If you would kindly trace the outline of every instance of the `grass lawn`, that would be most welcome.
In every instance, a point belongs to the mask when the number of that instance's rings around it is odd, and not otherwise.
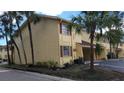
[[[124,80],[124,74],[122,73],[117,72],[105,69],[104,69],[101,67],[96,66],[95,69],[96,70],[92,72],[89,70],[89,66],[87,65],[79,65],[76,64],[72,65],[72,66],[65,69],[63,69],[51,70],[46,68],[40,67],[27,67],[19,65],[10,65],[12,66],[5,65],[1,66],[4,67],[16,69],[30,71],[35,72],[42,73],[55,76],[63,77],[75,80],[88,81],[101,81],[116,80]]]

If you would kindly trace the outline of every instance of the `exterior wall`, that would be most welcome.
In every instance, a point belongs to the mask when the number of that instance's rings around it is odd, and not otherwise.
[[[83,57],[83,52],[82,48],[83,48],[80,44],[76,44],[76,56],[77,60],[79,57]]]
[[[124,44],[121,44],[123,45],[118,47],[121,49],[118,54],[119,59],[120,58],[124,58]]]
[[[110,48],[109,43],[101,42],[100,43],[103,47],[103,49],[100,56],[99,55],[99,59],[107,59],[107,55],[109,51],[110,53]]]
[[[32,29],[33,41],[35,60],[35,62],[40,62],[47,61],[51,60],[49,61],[55,61],[59,62],[59,43],[58,26],[58,21],[50,19],[43,18],[40,23],[38,23],[35,25],[31,24]],[[28,29],[27,27],[23,29],[22,34],[23,38],[24,46],[26,53],[29,65],[31,62],[31,53],[29,37]],[[19,49],[22,49],[21,43],[20,42],[20,38],[18,37],[16,37],[15,40],[18,45]],[[15,63],[17,63],[18,65],[19,62],[17,54],[17,52],[15,49]],[[23,53],[23,52],[24,51],[20,50],[21,54],[21,58],[24,65],[25,63]]]
[[[89,39],[90,36],[91,35],[86,32],[84,30],[81,34],[81,40],[83,40],[87,42],[90,42],[90,37]]]
[[[88,46],[84,46],[77,43],[82,43],[82,40],[88,42],[90,42],[90,38],[88,37],[91,35],[86,32],[85,31],[80,33],[81,34],[75,33],[75,28],[72,28],[72,34],[70,35],[64,35],[60,33],[60,21],[56,19],[57,20],[46,18],[42,18],[41,22],[36,24],[36,25],[31,24],[32,29],[33,41],[34,48],[35,62],[54,61],[55,61],[59,62],[60,66],[68,62],[70,63],[71,62],[75,59],[79,58],[80,57],[84,57],[83,51],[83,47],[91,48]],[[26,27],[25,27],[22,32],[23,39],[24,45],[24,49],[25,47],[28,63],[29,64],[31,64],[31,52],[30,45],[28,28]],[[71,46],[72,48],[72,56],[65,56],[61,57],[60,52],[60,46]],[[109,45],[110,44],[101,42],[99,43],[103,46],[103,50],[101,54],[98,58],[99,59],[105,59],[108,57],[106,56],[109,51]],[[21,42],[19,37],[15,37],[15,40],[19,48],[21,53],[21,58],[24,65],[25,63],[24,56],[23,54]],[[16,65],[17,64],[19,64],[19,60],[16,49],[15,47],[14,57]],[[124,45],[121,47],[119,46],[123,51],[120,51],[119,53],[119,57],[124,57],[124,49]],[[94,39],[94,45],[96,41]],[[94,59],[96,57],[95,55]]]
[[[73,40],[74,45],[76,45],[76,49],[75,47],[76,51],[76,57],[73,59],[76,59],[80,57],[84,57],[83,50],[84,48],[83,47],[91,48],[89,47],[91,46],[87,46],[78,44],[78,43],[82,43],[81,40],[85,41],[90,43],[90,37],[89,39],[90,34],[86,33],[88,32],[83,31],[80,33],[73,33],[72,39],[73,37],[72,41]],[[101,55],[98,56],[98,59],[107,59],[107,54],[109,51],[109,44],[107,43],[100,42],[100,43],[103,47],[103,52],[102,50]],[[96,43],[95,39],[94,41],[94,45]],[[94,59],[96,59],[96,55],[95,54]],[[73,51],[73,53],[74,53],[74,52]]]
[[[60,34],[60,30],[59,30],[59,49],[61,45],[62,46],[71,46],[72,48],[72,56],[61,56],[63,57],[59,56],[60,58],[60,62],[61,66],[66,63],[68,63],[72,62],[74,58],[72,57],[74,56],[73,53],[74,46],[73,41],[73,28],[72,31],[71,35],[65,35],[61,33]],[[59,23],[59,29],[60,29],[60,25]],[[62,23],[64,23],[63,21]],[[59,53],[60,55],[60,52]]]
[[[124,49],[118,53],[118,57],[120,58],[124,58]]]
[[[103,47],[100,55],[96,55],[96,59],[98,60],[105,59],[103,60],[107,59],[107,53],[108,53],[106,49],[104,48],[106,47]]]
[[[75,30],[76,29],[72,28],[72,55],[73,59],[77,59],[77,52],[76,48],[77,50],[76,46],[76,42],[81,42],[81,38],[80,40],[75,40],[77,39],[76,36]]]
[[[7,54],[6,47],[5,46],[1,46],[0,49],[0,59],[2,60],[7,59]]]

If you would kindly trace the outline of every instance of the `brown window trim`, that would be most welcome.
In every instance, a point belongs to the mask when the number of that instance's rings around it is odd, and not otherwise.
[[[72,46],[68,46],[69,48],[69,55],[64,55],[64,48],[63,47],[65,46],[60,46],[60,56],[63,57],[71,57],[72,55]]]
[[[66,35],[69,36],[73,35],[72,34],[72,28],[70,29],[66,31],[68,31]],[[60,23],[60,34],[63,34],[62,28],[62,24],[66,24],[61,22]],[[65,35],[65,34],[64,33],[64,35]]]
[[[72,56],[72,46],[68,47],[70,48],[69,50],[70,54],[69,52],[70,56]]]
[[[62,23],[60,23],[60,34],[62,34]]]
[[[62,58],[63,56],[63,46],[60,46],[60,54]]]

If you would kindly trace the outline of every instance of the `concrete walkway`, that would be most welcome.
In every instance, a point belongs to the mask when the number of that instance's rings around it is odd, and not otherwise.
[[[23,71],[19,70],[11,69],[0,68],[0,81],[71,81],[73,80],[59,77],[53,76],[42,74],[37,73],[33,72]]]

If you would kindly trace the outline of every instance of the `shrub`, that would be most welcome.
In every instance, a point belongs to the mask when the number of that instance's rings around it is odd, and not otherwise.
[[[65,63],[64,66],[64,68],[67,68],[71,66],[71,64],[67,63]]]
[[[80,57],[79,58],[74,60],[74,64],[84,64],[84,59]]]
[[[45,67],[50,68],[57,68],[58,66],[58,62],[52,61],[48,61],[46,62],[37,62],[37,66]]]
[[[34,67],[34,65],[32,64],[28,64],[27,67]]]

